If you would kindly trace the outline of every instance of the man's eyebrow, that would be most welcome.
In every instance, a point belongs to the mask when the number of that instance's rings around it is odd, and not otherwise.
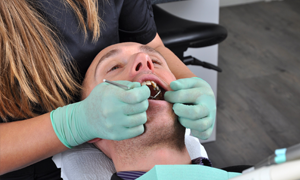
[[[119,49],[114,49],[112,50],[111,50],[101,57],[99,61],[96,66],[96,70],[97,70],[100,63],[109,58],[115,55],[120,53],[122,51]]]
[[[96,66],[95,71],[95,77],[96,75],[96,74],[98,67],[100,64],[102,62],[113,56],[117,55],[117,54],[121,53],[121,49],[113,49],[111,50],[101,57],[99,61]],[[157,51],[154,49],[150,47],[145,45],[141,45],[139,48],[140,51],[146,53],[158,54],[160,56],[166,61],[164,57]]]
[[[139,50],[145,53],[148,53],[157,54],[162,57],[162,60],[163,58],[165,60],[164,56],[160,53],[154,49],[148,46],[144,45],[142,45],[142,47],[141,45],[139,49],[141,49]]]

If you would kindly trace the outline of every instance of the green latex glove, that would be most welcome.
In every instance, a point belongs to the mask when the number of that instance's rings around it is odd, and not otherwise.
[[[179,122],[185,127],[191,129],[192,135],[199,138],[204,140],[208,138],[212,133],[215,121],[216,113],[216,104],[214,94],[209,84],[205,81],[200,78],[194,77],[192,78],[180,79],[170,83],[170,87],[171,87],[173,91],[167,91],[164,96],[165,100],[169,102],[174,103],[173,108],[174,112],[178,117]]]
[[[130,90],[126,90],[107,83],[101,83],[95,87],[87,98],[77,103],[68,105],[52,111],[50,115],[53,127],[58,137],[64,145],[70,148],[88,141],[95,138],[98,138],[114,140],[122,140],[131,138],[139,135],[144,132],[144,128],[143,124],[145,124],[147,120],[146,110],[148,109],[148,99],[150,96],[150,89],[146,86],[141,86],[141,84],[137,82],[121,81],[116,81],[130,88]]]

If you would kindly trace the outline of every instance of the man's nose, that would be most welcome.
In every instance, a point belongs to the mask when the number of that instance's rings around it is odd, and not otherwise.
[[[133,67],[132,65],[131,73],[133,76],[137,74],[142,71],[153,71],[154,67],[152,66],[154,66],[151,59],[148,54],[144,53],[138,53],[134,58]]]

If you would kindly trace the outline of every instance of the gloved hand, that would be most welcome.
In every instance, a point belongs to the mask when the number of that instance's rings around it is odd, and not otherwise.
[[[62,107],[52,111],[50,115],[53,127],[58,137],[64,145],[70,148],[88,141],[95,138],[98,138],[114,140],[119,140],[128,139],[139,135],[144,132],[144,128],[143,124],[145,124],[147,120],[146,110],[148,109],[148,99],[150,96],[150,89],[146,86],[141,86],[139,82],[119,81],[115,81],[128,86],[131,90],[127,90],[105,83],[101,83],[95,87],[87,98],[79,102]]]
[[[167,91],[164,96],[165,100],[169,102],[174,103],[173,108],[174,112],[178,117],[179,122],[185,127],[191,129],[192,135],[199,138],[204,140],[208,138],[212,133],[215,121],[216,113],[216,104],[214,94],[209,84],[205,81],[200,78],[194,77],[192,78],[180,79],[170,83],[170,87],[171,87],[173,91]]]

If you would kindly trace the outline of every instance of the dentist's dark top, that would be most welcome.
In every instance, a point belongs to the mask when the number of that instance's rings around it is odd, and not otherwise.
[[[96,42],[92,42],[92,32],[88,30],[88,39],[84,40],[84,33],[80,30],[78,21],[75,14],[63,4],[63,0],[37,0],[29,2],[37,2],[35,7],[50,23],[59,36],[63,45],[71,56],[70,60],[74,61],[79,70],[80,74],[82,80],[89,66],[94,58],[100,51],[108,46],[116,43],[129,41],[144,44],[151,42],[154,38],[156,34],[156,29],[151,4],[149,0],[99,0],[99,15],[104,22],[101,27],[101,34],[99,40]],[[8,173],[0,177],[1,180],[11,179],[18,180],[16,179],[28,180],[35,179],[39,180],[46,179],[44,180],[60,179],[60,170],[57,169],[51,158],[49,158],[38,163],[16,171]],[[43,109],[39,109],[40,114],[46,113]],[[9,121],[16,121],[16,119],[9,119]],[[0,123],[4,121],[0,117]]]

